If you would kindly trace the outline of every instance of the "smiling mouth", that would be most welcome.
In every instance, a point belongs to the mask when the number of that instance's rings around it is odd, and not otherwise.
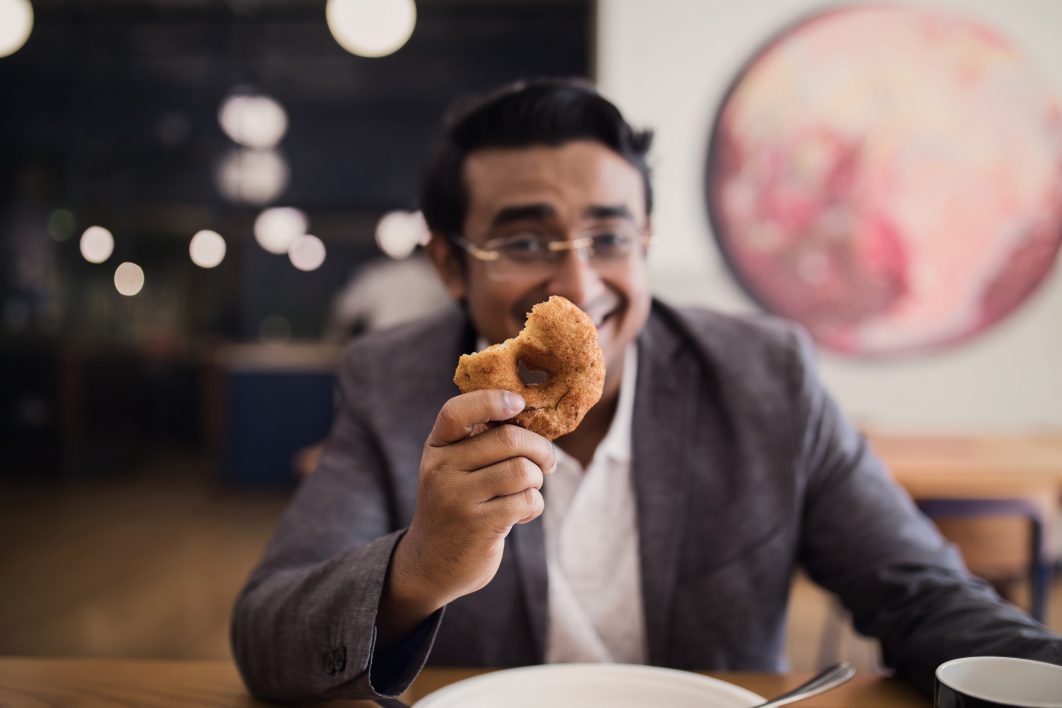
[[[600,329],[604,323],[606,321],[614,314],[614,310],[602,313],[598,313],[590,317],[595,328]]]

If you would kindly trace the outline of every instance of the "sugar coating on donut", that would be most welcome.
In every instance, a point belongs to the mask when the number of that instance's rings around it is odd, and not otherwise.
[[[506,389],[520,394],[526,402],[526,408],[510,421],[553,440],[575,430],[588,410],[601,398],[605,375],[604,357],[598,341],[596,328],[588,315],[564,297],[552,295],[547,302],[536,304],[528,315],[524,328],[517,336],[473,354],[461,355],[453,380],[462,393],[489,388]],[[518,375],[520,361],[529,369],[546,372],[548,378],[541,383],[525,384]]]

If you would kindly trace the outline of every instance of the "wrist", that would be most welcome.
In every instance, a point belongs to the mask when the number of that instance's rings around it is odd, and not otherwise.
[[[377,617],[378,641],[382,646],[388,646],[409,634],[422,622],[446,603],[426,580],[417,565],[417,554],[407,532],[398,542],[389,565]]]
[[[448,601],[439,593],[443,585],[432,580],[432,575],[429,565],[431,561],[430,553],[424,552],[412,532],[407,532],[398,543],[392,562],[391,581],[398,597],[405,603],[428,609],[428,615],[441,607]]]

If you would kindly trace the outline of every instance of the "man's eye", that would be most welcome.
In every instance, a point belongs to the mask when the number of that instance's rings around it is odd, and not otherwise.
[[[527,238],[510,241],[498,247],[498,249],[505,257],[517,260],[529,260],[539,258],[543,255],[548,253],[548,249],[543,241],[532,238]]]
[[[631,238],[626,234],[614,232],[596,233],[593,238],[593,248],[596,253],[604,255],[620,253],[624,252],[629,246],[631,242]]]

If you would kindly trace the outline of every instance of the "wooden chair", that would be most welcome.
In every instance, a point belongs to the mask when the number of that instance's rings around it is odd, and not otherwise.
[[[917,500],[919,508],[937,524],[943,534],[958,546],[971,572],[987,580],[1006,598],[1013,601],[1012,590],[1015,581],[1023,576],[1028,579],[1030,588],[1029,613],[1040,622],[1046,622],[1047,597],[1052,579],[1053,561],[1046,549],[1045,533],[1050,524],[1042,505],[1037,498],[937,498]],[[990,522],[1010,518],[1018,523],[1007,526]],[[1023,527],[1025,539],[1021,538]]]

